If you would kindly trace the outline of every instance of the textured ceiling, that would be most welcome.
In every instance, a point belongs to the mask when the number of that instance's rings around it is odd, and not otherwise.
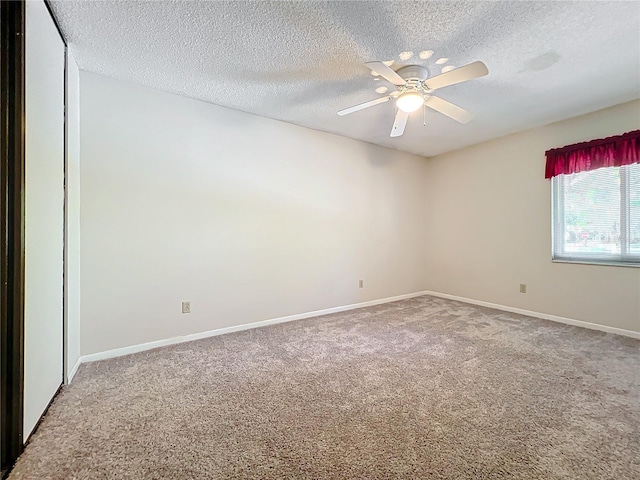
[[[81,69],[200,99],[208,102],[405,151],[430,156],[528,128],[579,115],[640,97],[640,2],[537,1],[483,2],[381,2],[251,1],[229,2],[53,1],[53,9]],[[460,66],[480,59],[489,66],[489,76],[439,90],[438,95],[475,113],[475,120],[464,126],[429,110],[424,128],[422,110],[412,114],[403,137],[389,138],[395,107],[392,101],[339,118],[336,111],[378,97],[375,88],[392,85],[372,76],[364,61],[394,60],[393,68],[414,62],[428,67],[434,76],[446,65]],[[421,60],[419,52],[433,50],[431,58]],[[415,52],[410,60],[401,60],[401,52]],[[434,62],[442,57],[450,59],[443,65]]]

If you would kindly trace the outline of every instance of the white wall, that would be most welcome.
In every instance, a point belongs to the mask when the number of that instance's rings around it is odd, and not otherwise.
[[[484,143],[430,159],[427,174],[428,209],[427,220],[429,236],[426,270],[428,274],[428,290],[640,332],[640,268],[551,263],[551,214],[550,181],[544,179],[545,150],[582,141],[609,136],[640,128],[640,102],[635,101],[598,112]],[[519,283],[527,284],[527,294],[519,293]]]
[[[64,45],[43,2],[26,2],[26,124],[25,263],[24,398],[24,441],[28,436],[62,382],[63,356],[63,260],[64,158]]]
[[[82,318],[81,351],[83,355],[220,328],[424,290],[428,290],[640,332],[640,268],[551,263],[550,181],[544,179],[544,150],[640,127],[638,101],[427,159],[210,105],[81,71],[81,251]],[[180,301],[192,301],[192,314],[180,314]],[[519,294],[519,283],[528,284],[528,294]],[[357,289],[358,279],[365,279],[365,289]]]
[[[65,299],[66,353],[65,376],[67,383],[71,378],[80,356],[80,145],[79,90],[79,71],[73,55],[67,50],[67,135],[66,196],[65,277]]]
[[[419,291],[425,287],[425,185],[427,162],[424,158],[219,107],[81,71],[81,181],[82,321],[81,342],[83,355],[171,337]],[[180,314],[182,300],[191,300],[192,314]],[[358,289],[358,279],[364,279],[364,289]]]

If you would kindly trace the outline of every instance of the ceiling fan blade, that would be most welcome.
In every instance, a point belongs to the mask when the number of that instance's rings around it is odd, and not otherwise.
[[[403,135],[405,128],[409,115],[408,113],[398,109],[392,129],[390,136],[393,137],[397,137]]]
[[[428,79],[424,83],[429,90],[434,90],[459,83],[484,76],[488,74],[488,69],[484,63],[480,61],[477,61],[470,64],[455,69]]]
[[[390,100],[391,96],[385,96],[360,104],[338,111],[337,113],[339,116],[343,116],[378,104],[380,104]]]
[[[459,122],[465,124],[469,122],[473,118],[473,114],[462,108],[438,97],[430,96],[425,101],[426,106]]]
[[[378,61],[371,62],[367,62],[366,65],[373,71],[377,73],[391,83],[397,86],[402,86],[406,84],[406,81],[392,69],[386,65],[382,62]]]

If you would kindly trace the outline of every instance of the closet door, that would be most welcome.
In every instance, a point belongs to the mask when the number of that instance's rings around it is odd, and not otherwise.
[[[27,439],[61,384],[63,377],[63,264],[64,230],[64,90],[65,46],[43,1],[26,1],[26,141],[25,160],[26,164],[25,203],[25,313],[24,336],[24,421],[23,440]]]

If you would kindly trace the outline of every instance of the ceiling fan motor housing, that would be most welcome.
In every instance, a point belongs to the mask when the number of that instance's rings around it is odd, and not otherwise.
[[[421,92],[424,90],[423,82],[429,77],[429,72],[426,67],[418,65],[408,65],[399,69],[396,73],[406,81],[406,85],[398,88],[402,92],[410,91]]]
[[[409,65],[401,68],[395,72],[399,75],[407,82],[413,81],[417,81],[422,82],[429,77],[429,72],[427,68],[423,66],[417,65]]]

